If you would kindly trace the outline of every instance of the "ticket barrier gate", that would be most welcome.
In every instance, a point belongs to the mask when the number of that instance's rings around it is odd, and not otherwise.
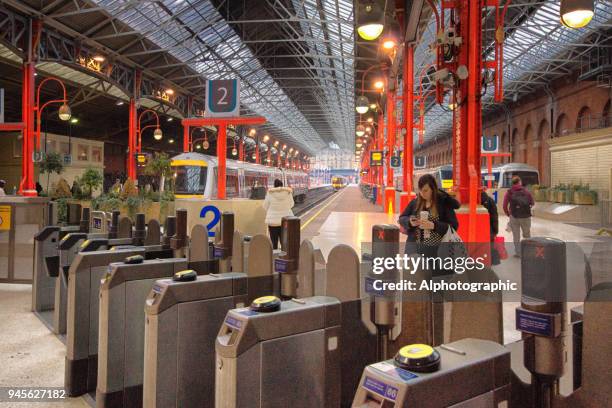
[[[58,241],[73,232],[87,231],[80,217],[80,205],[68,205],[69,219],[72,225],[62,226],[50,224],[42,228],[34,237],[34,266],[32,288],[32,309],[45,325],[57,334],[65,334],[65,319],[61,319],[54,312],[59,290],[64,289],[62,293],[65,295],[65,287],[59,284],[59,262]],[[49,202],[47,221],[52,222],[56,219],[54,204]],[[89,220],[89,208],[83,208],[83,220]],[[60,309],[65,312],[65,302],[59,301]],[[65,296],[60,297],[60,299],[65,300]]]
[[[486,340],[476,339],[464,339],[434,348],[423,344],[413,344],[400,349],[394,358],[372,364],[365,368],[358,388],[352,406],[361,408],[398,407],[440,408],[447,407],[461,408],[474,407],[507,407],[510,396],[510,352],[500,344]]]
[[[71,233],[64,236],[58,245],[59,251],[59,265],[57,273],[59,277],[55,283],[55,306],[53,318],[55,334],[66,334],[67,292],[69,270],[79,252],[92,252],[134,244],[135,240],[132,236],[132,229],[131,222],[128,217],[119,218],[119,212],[115,210],[112,214],[112,220],[107,237],[99,233],[89,234],[85,232]],[[172,252],[166,248],[162,248],[159,244],[159,224],[154,220],[150,220],[147,232],[147,242],[158,242],[144,248],[146,257],[172,257]],[[141,220],[137,228],[144,232],[144,215],[138,213],[137,220]],[[107,238],[114,235],[113,239]],[[48,257],[46,261],[49,266]]]
[[[341,355],[339,340],[341,333],[341,302],[334,298],[317,296],[303,299],[294,299],[282,302],[274,297],[259,298],[248,308],[230,310],[227,314],[216,339],[215,408],[235,407],[335,407],[340,405]]]
[[[272,245],[268,236],[255,234],[250,243],[250,251],[258,256],[248,257],[248,273],[235,272],[201,276],[190,282],[184,282],[167,279],[157,281],[147,299],[145,308],[144,375],[143,398],[145,408],[160,407],[214,407],[215,338],[228,310],[238,307],[243,307],[264,294],[274,293],[275,281],[272,266]]]
[[[300,235],[300,217],[290,216],[288,217],[283,217],[281,221],[281,226],[282,230],[281,241],[282,251],[274,261],[274,269],[280,276],[280,296],[284,299],[289,299],[297,297],[297,273],[299,265]]]
[[[98,338],[98,363],[96,395],[96,407],[142,407],[142,395],[145,331],[145,316],[144,305],[151,288],[158,290],[154,284],[156,280],[175,276],[178,282],[185,282],[191,279],[196,279],[196,274],[209,274],[208,264],[196,259],[172,258],[173,259],[141,260],[136,263],[117,263],[111,264],[100,289],[100,319]],[[204,226],[196,225],[192,231],[192,241],[197,242],[206,242],[207,232]],[[184,276],[186,270],[192,271],[190,275]],[[193,323],[199,325],[202,321],[197,319]],[[173,338],[179,333],[172,332]]]
[[[376,361],[376,336],[368,328],[365,321],[368,317],[362,314],[362,288],[360,284],[360,262],[357,253],[348,245],[338,245],[330,251],[322,285],[326,297],[317,296],[290,300],[282,303],[280,309],[265,313],[270,322],[264,325],[287,326],[284,332],[267,334],[257,327],[256,334],[236,334],[252,319],[258,319],[266,310],[238,309],[230,311],[217,338],[216,402],[218,407],[261,406],[309,406],[348,407],[351,403],[363,369],[368,364]],[[333,323],[333,331],[322,337],[318,337],[326,331],[325,326],[307,327],[311,322],[292,322],[293,305],[307,304],[313,299],[334,299],[338,315]],[[296,366],[307,360],[306,367],[292,367],[273,373],[269,371],[284,358],[295,359],[294,352],[298,355]],[[254,371],[251,376],[258,377],[247,380],[243,377],[254,365],[269,368]],[[248,322],[234,324],[234,314],[243,315]],[[314,288],[315,284],[305,275],[303,288]],[[322,349],[310,345],[302,350],[303,343],[322,342]],[[308,377],[309,384],[296,386],[297,378]],[[274,350],[274,357],[267,351]],[[286,311],[284,305],[291,305]]]
[[[220,240],[213,245],[213,254],[214,258],[219,260],[219,272],[228,272],[231,270],[234,239],[234,214],[231,212],[223,212],[221,215],[219,235]]]
[[[299,257],[297,275],[297,286],[296,293],[298,298],[310,297],[316,295],[325,295],[326,261],[320,249],[315,247],[310,240],[306,239],[301,243],[299,250]]]
[[[567,356],[566,343],[566,257],[565,242],[549,238],[531,238],[522,241],[522,294],[521,305],[516,311],[516,327],[522,334],[522,359],[513,359],[513,370],[518,373],[521,369],[514,364],[522,364],[531,374],[529,381],[524,381],[515,373],[512,379],[512,407],[562,407],[597,407],[610,406],[612,402],[609,386],[612,376],[609,365],[612,358],[612,343],[609,339],[612,335],[612,282],[598,283],[590,289],[583,306],[582,345],[579,355],[579,364],[574,363],[574,369],[580,372],[578,387],[568,396],[560,395],[559,380],[564,373]]]
[[[122,261],[127,257],[137,255],[146,258],[146,247],[136,247],[122,248],[117,246],[107,250],[102,250],[91,252],[86,251],[79,252],[69,271],[68,286],[67,330],[66,338],[67,352],[65,370],[65,387],[68,394],[72,396],[80,395],[88,392],[95,391],[97,370],[99,299],[101,280],[108,270],[109,264]],[[194,262],[199,264],[193,268],[203,271],[205,267],[210,272],[216,271],[215,264],[195,257],[195,255],[209,252],[194,250],[191,255]],[[188,240],[183,238],[176,240],[172,237],[171,242],[177,248],[169,253],[182,257],[187,252],[182,248],[178,248],[177,244],[187,244]],[[206,237],[206,232],[204,226],[198,225],[191,231],[194,236],[194,241],[198,242],[196,237]],[[182,228],[186,226],[186,222],[181,224],[181,228],[177,230],[177,236],[182,237]]]

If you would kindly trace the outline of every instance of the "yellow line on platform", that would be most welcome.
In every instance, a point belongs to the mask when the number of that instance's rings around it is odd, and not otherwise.
[[[307,227],[307,225],[311,222],[326,208],[337,199],[346,192],[347,188],[345,188],[331,200],[321,208],[310,218],[301,226],[300,230],[302,230]]]

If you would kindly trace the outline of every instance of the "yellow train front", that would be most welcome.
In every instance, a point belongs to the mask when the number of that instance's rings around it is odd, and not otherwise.
[[[336,191],[337,191],[343,188],[347,185],[346,179],[344,177],[338,176],[334,176],[332,179],[332,188]]]

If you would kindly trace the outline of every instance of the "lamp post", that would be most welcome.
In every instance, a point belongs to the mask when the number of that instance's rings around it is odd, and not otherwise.
[[[160,140],[163,136],[162,130],[161,130],[159,122],[159,118],[156,112],[150,109],[142,111],[138,118],[136,132],[137,138],[137,142],[136,151],[141,154],[142,146],[142,142],[141,138],[142,136],[142,132],[146,129],[155,127],[154,136],[155,140]],[[147,125],[143,127],[141,123],[143,116],[148,113],[152,114],[156,120],[156,125]]]
[[[54,77],[50,77],[42,80],[37,88],[36,99],[36,104],[34,108],[36,115],[36,133],[35,150],[40,150],[41,121],[43,109],[51,104],[57,103],[61,103],[58,114],[61,121],[68,121],[71,117],[71,111],[67,103],[68,103],[66,89],[64,83],[60,80]],[[40,102],[40,92],[43,85],[49,81],[55,81],[61,86],[63,93],[63,99],[58,99],[47,101],[41,107]]]
[[[199,141],[203,141],[203,147],[206,151],[209,147],[209,143],[207,135],[206,130],[205,128],[200,128],[195,127],[190,130],[189,136],[190,135],[189,147],[189,151],[193,151],[194,149],[194,144]],[[194,131],[198,130],[202,130],[203,129],[204,133],[204,137],[193,140],[193,135]]]

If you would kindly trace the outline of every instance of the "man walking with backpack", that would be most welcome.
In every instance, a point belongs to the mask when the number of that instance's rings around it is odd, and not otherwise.
[[[503,204],[503,209],[506,215],[509,216],[509,225],[512,231],[515,250],[515,257],[520,257],[520,252],[521,230],[524,238],[530,238],[531,216],[531,209],[534,205],[534,201],[530,192],[522,185],[520,177],[514,176],[512,179],[512,187],[505,193]]]

